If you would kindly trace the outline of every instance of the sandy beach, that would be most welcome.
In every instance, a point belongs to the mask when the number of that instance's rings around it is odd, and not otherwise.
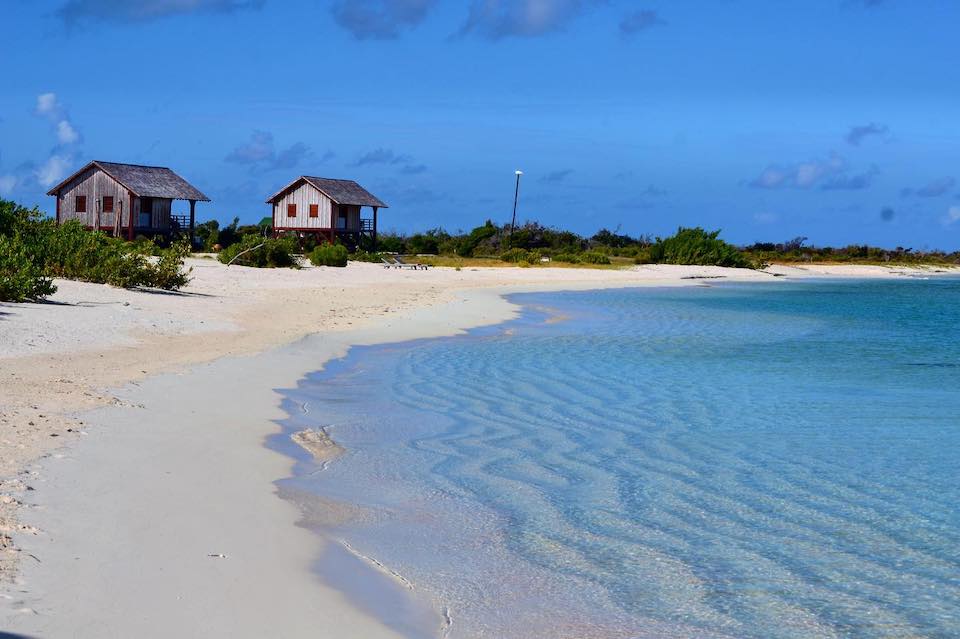
[[[276,392],[355,346],[444,335],[509,319],[517,310],[501,296],[509,292],[641,286],[695,286],[721,282],[788,282],[798,279],[927,277],[935,270],[858,266],[776,266],[760,271],[684,266],[639,266],[626,270],[515,268],[397,270],[353,262],[345,269],[263,270],[224,266],[213,260],[192,258],[193,282],[179,294],[129,290],[58,280],[59,291],[45,304],[0,304],[0,630],[40,637],[299,636],[362,637],[410,636],[414,631],[400,623],[388,627],[317,577],[313,567],[323,555],[323,541],[297,523],[302,513],[277,496],[273,482],[289,474],[292,460],[262,445],[282,417]],[[445,622],[438,611],[425,610],[411,614],[441,636]],[[332,445],[315,437],[311,443],[323,451]]]

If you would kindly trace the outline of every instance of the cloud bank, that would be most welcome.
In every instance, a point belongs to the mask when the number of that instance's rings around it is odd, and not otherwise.
[[[460,35],[477,34],[490,39],[495,40],[511,37],[536,37],[561,29],[592,5],[601,4],[601,0],[472,0],[466,21],[459,31]]]
[[[881,136],[887,133],[889,128],[885,125],[874,123],[863,125],[851,127],[845,138],[848,144],[855,146],[859,146],[866,138],[873,136]]]
[[[374,39],[379,40],[396,39],[403,30],[412,29],[422,22],[429,11],[436,4],[436,0],[339,0],[331,6],[331,12],[336,23],[349,32],[358,40]]]
[[[821,190],[862,190],[872,186],[874,179],[881,172],[875,165],[863,173],[851,174],[845,160],[836,153],[832,153],[825,159],[818,159],[792,164],[769,165],[755,178],[747,184],[753,188],[768,189],[810,189],[818,186]]]
[[[950,176],[946,176],[937,179],[917,189],[909,188],[905,188],[901,190],[901,196],[906,197],[913,196],[925,198],[930,198],[942,196],[953,190],[957,183],[956,179]]]
[[[118,22],[144,22],[179,15],[198,13],[229,13],[262,7],[266,0],[67,0],[56,13],[69,26],[85,21],[104,20]]]
[[[427,171],[428,167],[423,164],[415,164],[412,156],[405,154],[399,154],[390,149],[383,148],[382,147],[367,152],[360,156],[352,165],[357,167],[375,165],[401,166],[400,173],[408,175],[420,174]]]
[[[298,142],[278,152],[275,148],[273,135],[265,131],[254,131],[251,135],[250,141],[235,148],[224,158],[226,162],[249,166],[253,169],[264,170],[291,169],[296,167],[309,158],[313,157],[313,152],[304,142]],[[328,152],[321,161],[329,159],[333,155]]]

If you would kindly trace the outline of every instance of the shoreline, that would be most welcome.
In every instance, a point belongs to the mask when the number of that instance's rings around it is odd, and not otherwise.
[[[372,328],[330,335],[315,335],[252,357],[226,357],[182,373],[161,374],[115,391],[122,405],[99,408],[83,416],[98,428],[65,452],[45,458],[35,487],[41,506],[28,509],[21,520],[47,534],[24,538],[21,552],[44,559],[22,564],[16,606],[3,629],[41,636],[101,636],[105,627],[121,636],[168,637],[201,619],[216,636],[307,636],[318,629],[338,637],[392,637],[412,635],[385,626],[316,576],[312,568],[330,544],[298,524],[303,515],[295,505],[278,498],[274,481],[290,476],[294,460],[263,445],[278,429],[276,421],[285,417],[275,389],[292,386],[304,375],[345,354],[350,346],[455,334],[483,313],[494,323],[512,315],[512,306],[492,291],[469,292],[456,302],[412,311],[389,328]],[[223,396],[230,406],[209,411],[211,399]]]
[[[40,616],[60,629],[77,628],[78,617],[118,609],[116,599],[89,587],[90,580],[109,574],[112,593],[134,591],[129,605],[154,601],[157,615],[171,583],[160,580],[145,591],[141,573],[131,574],[132,565],[157,574],[174,572],[204,591],[189,604],[167,601],[165,620],[180,626],[163,629],[155,618],[147,625],[128,628],[132,636],[167,636],[188,621],[203,619],[215,633],[234,627],[237,636],[257,636],[265,627],[276,634],[280,616],[294,624],[316,615],[328,624],[334,616],[358,636],[398,636],[344,601],[341,595],[320,583],[309,570],[321,541],[297,534],[299,513],[277,497],[272,481],[288,476],[292,462],[261,444],[277,431],[278,395],[272,389],[290,386],[355,345],[396,342],[447,335],[509,319],[518,311],[503,295],[518,292],[637,286],[701,286],[718,271],[708,267],[576,272],[577,278],[544,278],[544,269],[507,269],[510,279],[494,273],[442,282],[408,275],[382,277],[379,269],[365,268],[374,284],[338,280],[334,270],[325,288],[370,294],[372,298],[318,326],[314,308],[298,320],[257,332],[270,322],[248,316],[262,314],[278,301],[309,307],[306,293],[289,287],[267,291],[257,300],[210,319],[213,330],[185,332],[172,320],[173,331],[151,336],[152,346],[127,345],[109,351],[75,350],[26,358],[6,357],[11,373],[2,382],[23,392],[3,408],[5,423],[18,422],[35,435],[5,458],[0,491],[14,499],[3,513],[6,530],[22,550],[4,555],[21,559],[22,572],[15,578],[8,567],[0,610],[6,629],[32,630]],[[197,544],[209,534],[211,526],[240,548],[282,535],[283,554],[252,558],[212,546],[205,555]],[[165,463],[185,476],[176,489],[153,495],[163,507],[156,512],[144,507],[142,495],[157,490],[149,465]],[[55,565],[68,566],[90,605],[65,613],[78,591],[49,575]],[[194,532],[171,544],[167,532],[150,528],[159,514],[178,513],[178,523]],[[117,393],[64,378],[71,365],[88,366],[91,376],[113,369],[99,379],[108,387],[125,386]],[[257,574],[264,589],[240,589],[225,603],[216,589],[244,574]],[[783,281],[801,273],[774,278],[768,273],[729,273],[730,269],[718,269],[725,281]],[[251,538],[229,532],[243,525],[253,511],[271,524]],[[46,376],[46,396],[17,405],[31,379]],[[209,460],[227,452],[233,461],[219,469],[226,474],[211,485]],[[205,484],[218,490],[219,522],[200,498]],[[858,276],[927,276],[926,270],[872,272],[854,269]],[[60,618],[20,611],[40,597]],[[243,625],[207,609],[217,603],[222,611],[244,610]],[[312,331],[310,353],[297,352],[296,341]],[[95,572],[79,571],[74,555],[91,559]],[[210,414],[219,394],[230,419]],[[28,504],[19,524],[10,515],[18,501]],[[290,595],[292,582],[311,594],[308,601]],[[77,491],[92,487],[102,492],[89,491],[87,508],[77,501]],[[118,526],[130,532],[129,545],[116,544]],[[98,292],[105,287],[70,283],[64,288]],[[133,298],[149,294],[109,289],[113,296]],[[219,348],[209,342],[217,335],[235,338]],[[295,624],[288,629],[293,637],[309,629]],[[202,292],[173,297],[173,302],[208,294]],[[812,277],[835,277],[838,271],[829,269]],[[144,532],[155,535],[156,546],[145,543]],[[115,562],[118,551],[134,564]],[[256,368],[257,378],[236,371]],[[181,557],[188,546],[193,552],[190,562]],[[189,348],[200,336],[206,344]],[[266,614],[272,623],[257,627]],[[162,400],[177,396],[176,405]]]

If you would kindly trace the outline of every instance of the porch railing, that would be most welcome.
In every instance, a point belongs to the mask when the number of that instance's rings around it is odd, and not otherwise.
[[[367,232],[372,232],[374,228],[374,224],[372,219],[360,219],[360,230]]]
[[[190,227],[190,217],[187,213],[186,215],[171,215],[170,219],[172,228],[181,230],[188,231]]]

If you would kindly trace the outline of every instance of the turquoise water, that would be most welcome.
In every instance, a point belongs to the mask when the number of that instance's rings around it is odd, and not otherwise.
[[[357,350],[289,392],[289,407],[310,406],[310,414],[291,417],[288,428],[324,425],[350,452],[320,474],[303,462],[293,483],[325,498],[359,505],[352,515],[327,525],[328,532],[400,574],[452,618],[450,637],[865,637],[958,637],[960,631],[960,280],[806,283],[521,295],[511,298],[527,310],[518,321],[456,337]]]

